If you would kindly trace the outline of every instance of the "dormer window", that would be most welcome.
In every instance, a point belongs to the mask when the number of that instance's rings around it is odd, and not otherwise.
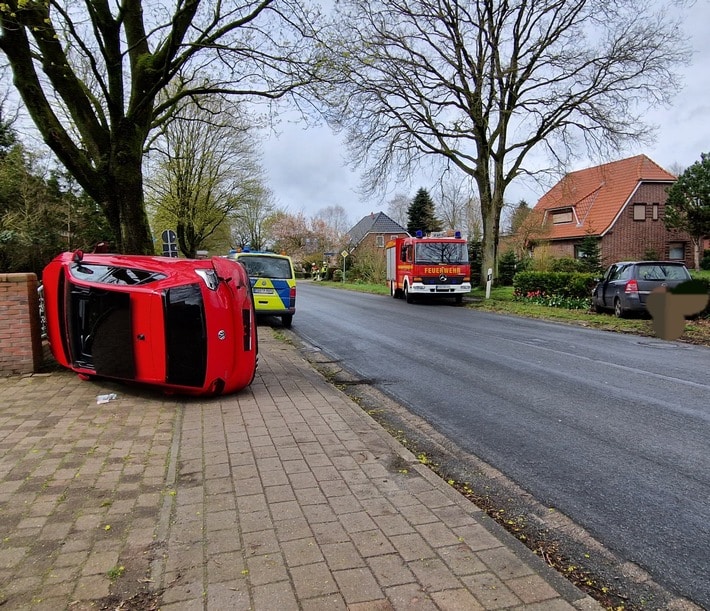
[[[572,208],[558,209],[560,210],[551,211],[552,224],[558,224],[569,223],[573,222],[573,213]]]

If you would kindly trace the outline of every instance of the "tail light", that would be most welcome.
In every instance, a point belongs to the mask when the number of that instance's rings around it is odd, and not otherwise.
[[[630,280],[626,283],[624,291],[627,294],[637,294],[638,292],[638,285],[636,280]]]
[[[295,303],[296,295],[296,287],[292,286],[289,293],[290,303],[291,307],[293,307]]]

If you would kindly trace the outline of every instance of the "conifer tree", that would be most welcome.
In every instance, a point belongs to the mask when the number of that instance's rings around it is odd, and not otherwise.
[[[407,231],[414,236],[419,229],[425,235],[431,232],[441,230],[441,222],[436,218],[433,200],[426,189],[420,187],[408,209],[408,216]]]

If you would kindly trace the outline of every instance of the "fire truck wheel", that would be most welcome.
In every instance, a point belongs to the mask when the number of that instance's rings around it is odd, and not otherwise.
[[[414,297],[410,294],[408,285],[406,282],[404,285],[404,293],[406,302],[410,304],[414,302]]]
[[[463,300],[463,295],[456,295],[455,298],[455,303],[458,304],[462,304]]]

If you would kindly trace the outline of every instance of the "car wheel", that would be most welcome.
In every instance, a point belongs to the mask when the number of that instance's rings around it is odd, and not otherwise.
[[[282,315],[281,318],[282,322],[282,326],[286,328],[290,328],[292,324],[293,315],[292,314],[288,314],[286,315]]]
[[[463,303],[463,295],[456,295],[455,298],[455,302],[458,306],[459,305]]]
[[[621,303],[621,300],[617,297],[614,302],[614,315],[618,318],[624,318],[626,314],[626,312]]]
[[[414,297],[410,294],[408,285],[405,281],[404,287],[404,291],[405,299],[408,304],[410,304],[414,302]]]

